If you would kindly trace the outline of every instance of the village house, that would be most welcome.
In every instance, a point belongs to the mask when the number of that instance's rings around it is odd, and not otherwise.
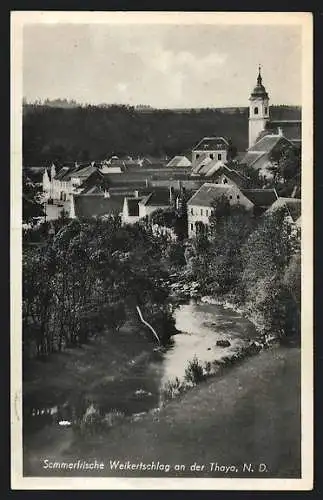
[[[46,200],[51,200],[70,201],[72,193],[76,194],[81,192],[83,184],[93,176],[93,183],[95,177],[96,181],[99,176],[98,170],[93,161],[90,165],[82,166],[76,163],[73,167],[63,166],[56,174],[56,168],[54,164],[51,165],[49,175],[46,167],[43,176],[43,192]]]
[[[199,227],[204,227],[207,233],[210,223],[209,217],[214,213],[214,204],[224,197],[227,199],[231,206],[236,205],[241,205],[247,210],[253,210],[253,204],[236,186],[227,184],[221,184],[205,183],[200,188],[187,202],[188,230],[188,237],[191,238],[196,236],[199,231]]]
[[[207,233],[210,223],[210,217],[214,212],[214,204],[224,197],[231,205],[242,206],[246,210],[252,212],[253,215],[258,216],[265,212],[278,198],[277,194],[275,189],[241,189],[235,184],[224,184],[206,183],[187,201],[188,231],[189,238],[196,236],[202,227]]]
[[[201,170],[200,177],[205,179],[209,182],[217,184],[228,184],[237,186],[238,188],[249,187],[250,181],[247,177],[237,170],[230,167],[219,162],[215,162],[211,161]]]
[[[193,168],[192,173],[195,173],[195,169],[198,162],[199,165],[201,158],[205,161],[214,160],[224,162],[226,162],[228,158],[228,154],[229,144],[225,138],[221,137],[205,137],[192,149],[192,166]]]

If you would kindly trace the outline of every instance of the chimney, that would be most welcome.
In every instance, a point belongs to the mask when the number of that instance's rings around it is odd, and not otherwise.
[[[139,197],[139,192],[140,191],[136,190],[134,192],[134,197],[137,198]]]
[[[110,194],[108,190],[105,189],[104,192],[104,198],[110,198]]]
[[[283,136],[283,131],[281,127],[278,127],[278,136]]]
[[[146,187],[148,187],[148,180],[146,177],[145,182]]]

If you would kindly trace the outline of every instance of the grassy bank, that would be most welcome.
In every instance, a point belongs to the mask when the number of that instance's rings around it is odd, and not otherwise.
[[[242,473],[242,463],[267,464],[268,472],[261,474],[267,477],[300,477],[300,350],[296,348],[279,347],[264,351],[234,367],[222,377],[212,379],[197,386],[180,398],[170,402],[155,415],[148,415],[140,421],[130,424],[126,422],[109,430],[109,434],[73,441],[71,434],[66,434],[63,448],[43,448],[42,454],[31,447],[25,457],[26,474],[47,475],[42,466],[43,457],[56,460],[100,459],[105,463],[104,476],[127,476],[149,475],[143,472],[111,471],[109,460],[115,460],[147,463],[153,460],[166,464],[183,464],[187,467],[180,475],[222,477],[227,475],[222,472],[210,472],[209,463],[235,464],[239,472],[231,473],[235,477],[256,476],[258,471]],[[205,469],[197,474],[189,470],[194,461],[205,465]],[[168,475],[179,475],[172,468]],[[156,472],[152,475],[163,476],[166,472]]]
[[[117,332],[105,331],[94,337],[86,344],[72,349],[66,349],[60,353],[56,353],[43,360],[35,359],[24,363],[24,382],[23,386],[26,434],[36,430],[40,420],[31,416],[33,410],[45,408],[60,407],[64,410],[64,406],[75,407],[78,412],[88,401],[113,407],[114,402],[109,390],[109,401],[105,392],[107,385],[115,386],[115,394],[117,399],[119,389],[118,382],[131,373],[150,356],[156,344],[150,333],[138,322],[133,321],[127,323]],[[135,375],[133,385],[137,383]]]

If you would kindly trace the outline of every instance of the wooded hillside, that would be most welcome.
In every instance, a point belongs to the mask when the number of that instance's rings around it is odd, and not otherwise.
[[[165,110],[156,110],[145,112],[126,106],[104,106],[54,107],[45,105],[25,104],[23,110],[23,161],[25,166],[40,166],[50,162],[101,160],[114,154],[139,156],[150,155],[157,157],[189,153],[194,145],[204,136],[217,135],[230,139],[240,152],[247,148],[248,134],[248,108],[236,108],[235,113],[230,107],[230,111],[211,109],[185,111]]]

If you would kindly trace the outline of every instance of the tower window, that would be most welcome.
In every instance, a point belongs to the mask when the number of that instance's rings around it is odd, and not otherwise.
[[[254,114],[257,115],[258,115],[258,107],[255,107],[254,110]]]

